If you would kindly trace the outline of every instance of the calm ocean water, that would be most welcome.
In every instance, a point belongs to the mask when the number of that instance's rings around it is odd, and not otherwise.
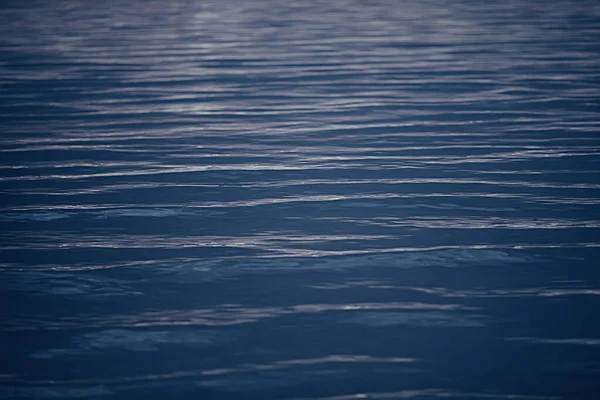
[[[596,1],[347,0],[253,1],[5,1],[0,7],[0,399],[290,399],[301,400],[406,399],[532,400],[600,398],[600,3]]]

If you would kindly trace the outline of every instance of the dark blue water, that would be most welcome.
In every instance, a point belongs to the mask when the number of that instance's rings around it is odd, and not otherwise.
[[[599,399],[600,393],[600,5],[599,1],[303,1],[8,1],[0,5],[0,399],[288,399],[319,400],[382,399]]]

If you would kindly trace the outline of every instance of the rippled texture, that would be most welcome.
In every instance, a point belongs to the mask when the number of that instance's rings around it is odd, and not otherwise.
[[[0,398],[185,399],[521,399],[597,399],[600,395],[600,273],[596,262],[600,257],[600,6],[597,1],[294,1],[57,1],[9,1],[0,6],[0,228],[0,298],[2,302]]]

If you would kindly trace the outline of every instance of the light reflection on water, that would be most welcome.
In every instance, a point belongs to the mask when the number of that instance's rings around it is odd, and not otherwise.
[[[353,399],[357,398],[596,399],[600,393],[597,308],[600,280],[595,264],[600,244],[600,176],[599,101],[600,7],[596,1],[510,1],[499,3],[469,1],[270,1],[34,1],[24,4],[11,0],[0,6],[0,254],[1,342],[7,345],[0,371],[0,398],[167,398]]]

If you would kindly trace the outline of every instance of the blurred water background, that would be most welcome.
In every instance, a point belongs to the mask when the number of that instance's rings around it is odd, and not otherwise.
[[[596,399],[600,397],[600,134],[600,3],[596,1],[355,0],[239,1],[21,1],[4,0],[0,8],[0,351],[0,398],[199,399]]]

